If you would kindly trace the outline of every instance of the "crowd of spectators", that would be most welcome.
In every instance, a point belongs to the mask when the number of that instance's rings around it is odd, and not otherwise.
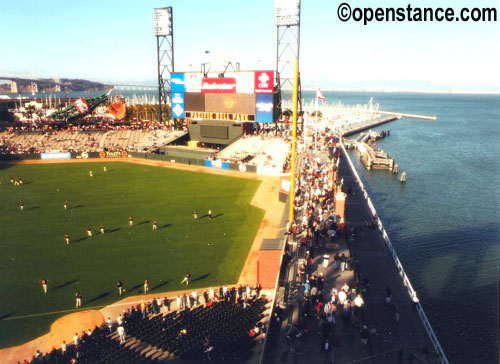
[[[110,317],[99,326],[75,334],[71,343],[63,341],[60,348],[53,347],[50,351],[44,354],[38,349],[30,361],[24,359],[24,363],[34,363],[41,362],[60,363],[77,362],[82,363],[105,362],[151,362],[157,359],[176,358],[199,361],[204,360],[235,360],[250,355],[251,348],[265,337],[265,325],[263,319],[268,301],[261,293],[261,288],[259,284],[252,286],[222,286],[215,289],[211,288],[200,293],[195,290],[189,295],[185,293],[175,299],[163,298],[154,298],[150,301],[143,300],[122,311],[114,320]],[[146,344],[151,346],[147,353],[142,351]]]
[[[72,152],[76,153],[85,152],[119,151],[140,152],[146,152],[156,150],[178,136],[184,134],[186,130],[176,130],[171,126],[156,123],[147,125],[137,124],[126,125],[122,124],[105,124],[101,125],[95,124],[89,124],[59,128],[50,128],[46,127],[40,128],[26,127],[10,128],[0,132],[0,154],[33,154],[53,152]]]
[[[300,314],[297,322],[288,326],[286,337],[291,347],[303,336],[317,329],[321,339],[321,350],[329,357],[332,363],[335,359],[335,349],[340,343],[338,336],[339,330],[351,336],[358,330],[362,344],[366,344],[370,333],[367,327],[362,324],[362,309],[364,302],[362,295],[366,285],[351,285],[345,281],[326,287],[324,281],[330,277],[325,273],[339,275],[344,271],[352,268],[352,260],[338,248],[335,238],[345,231],[343,219],[336,215],[334,197],[336,190],[341,189],[342,181],[338,186],[332,177],[339,164],[335,140],[325,135],[321,149],[330,151],[328,160],[315,159],[306,151],[299,156],[299,172],[296,178],[296,187],[294,193],[294,221],[288,222],[287,231],[298,243],[298,254],[296,282],[301,287]],[[279,319],[282,309],[275,309],[275,319]],[[335,256],[322,255],[325,251],[330,252],[335,250]],[[332,268],[326,269],[330,262],[334,263]],[[291,259],[291,253],[288,253],[287,259]]]

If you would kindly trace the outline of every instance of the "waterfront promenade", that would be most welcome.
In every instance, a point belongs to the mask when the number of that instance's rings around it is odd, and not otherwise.
[[[370,361],[374,363],[398,362],[399,358],[408,359],[412,358],[422,362],[440,362],[439,356],[434,353],[433,345],[418,314],[416,304],[410,296],[381,232],[378,226],[373,227],[367,226],[366,222],[372,220],[372,214],[363,193],[349,164],[342,150],[343,157],[339,167],[339,177],[344,179],[343,191],[351,190],[346,199],[346,235],[351,236],[350,232],[354,231],[354,236],[349,238],[351,253],[355,263],[355,269],[360,285],[367,279],[368,286],[363,294],[365,302],[364,312],[366,324],[377,332],[370,335],[369,344],[370,354],[377,358]],[[390,304],[385,304],[386,291],[388,287],[392,295]]]
[[[444,362],[435,351],[417,311],[417,307],[411,298],[380,230],[366,225],[373,218],[370,209],[343,149],[337,148],[341,153],[338,175],[338,181],[343,180],[343,192],[349,192],[346,199],[346,235],[336,236],[332,243],[321,246],[315,255],[312,274],[325,274],[325,284],[321,297],[324,303],[328,300],[332,288],[340,289],[345,282],[352,288],[356,286],[361,293],[365,303],[361,314],[356,321],[346,325],[338,314],[334,331],[337,340],[332,361],[329,350],[325,350],[323,341],[320,334],[320,322],[313,316],[303,320],[303,285],[296,277],[298,263],[306,251],[294,242],[300,241],[301,235],[289,240],[293,256],[287,268],[282,271],[283,284],[276,301],[284,309],[283,320],[279,326],[278,333],[270,333],[263,358],[263,363],[437,363]],[[335,269],[331,261],[327,268],[323,264],[323,255],[334,256],[336,252],[345,254],[354,263],[346,270]],[[364,326],[370,332],[367,345],[362,343],[361,333]],[[297,338],[294,330],[289,329],[295,325],[304,328],[304,334]],[[327,158],[325,150],[315,156],[323,161]],[[389,289],[392,302],[384,302]]]

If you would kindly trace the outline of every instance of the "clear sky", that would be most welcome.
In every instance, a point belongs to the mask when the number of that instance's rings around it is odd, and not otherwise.
[[[156,41],[153,29],[153,7],[173,6],[174,18],[175,69],[181,71],[196,68],[209,59],[204,50],[210,50],[210,55],[223,54],[227,59],[239,61],[242,69],[274,69],[276,62],[276,41],[275,8],[273,0],[168,0],[163,1],[101,0],[72,1],[64,0],[0,0],[0,75],[15,75],[28,77],[33,69],[38,77],[83,78],[108,82],[115,81],[154,84],[157,76],[156,63]],[[337,6],[345,1],[352,7],[407,7],[409,0],[302,0],[300,66],[303,85],[308,86],[353,88],[378,87],[433,88],[463,90],[500,90],[500,22],[435,22],[431,23],[399,22],[373,22],[367,25],[352,21],[342,23],[337,16]],[[457,11],[463,7],[495,7],[500,18],[499,1],[486,0],[482,1],[440,0],[429,1],[413,0],[411,6],[452,7]]]

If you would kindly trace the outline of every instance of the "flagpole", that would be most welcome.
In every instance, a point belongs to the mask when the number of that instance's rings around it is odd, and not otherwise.
[[[296,135],[297,121],[298,87],[298,59],[296,59],[295,62],[294,86],[293,97],[293,113],[292,136],[292,146],[291,169],[290,192],[289,197],[290,201],[289,218],[289,225],[291,229],[294,219],[294,208],[295,186],[295,166],[296,144]]]
[[[319,88],[317,90],[317,94],[315,102],[315,117],[314,136],[314,154],[316,154],[317,140],[317,132],[318,116],[318,112],[319,106],[318,101],[320,93]]]

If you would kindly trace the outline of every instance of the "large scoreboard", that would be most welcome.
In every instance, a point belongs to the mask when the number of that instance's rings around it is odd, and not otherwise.
[[[203,73],[199,72],[171,73],[172,113],[174,118],[185,118],[193,120],[219,120],[235,122],[273,122],[274,104],[274,71],[242,71],[238,72],[227,72],[224,77],[204,77]]]

